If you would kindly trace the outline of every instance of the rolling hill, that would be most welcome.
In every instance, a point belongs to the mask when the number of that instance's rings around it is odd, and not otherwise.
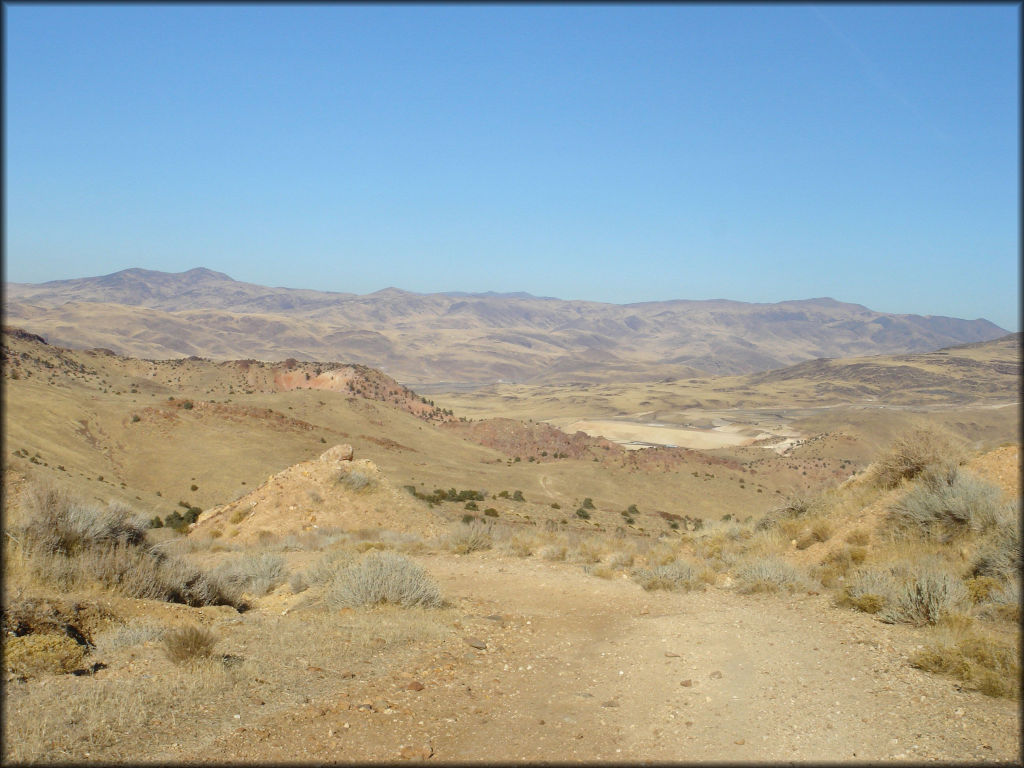
[[[657,380],[667,377],[743,374],[771,370],[817,358],[925,352],[952,345],[991,340],[1007,332],[985,320],[887,314],[826,298],[759,304],[722,300],[649,302],[623,305],[533,297],[527,294],[418,294],[391,288],[367,295],[268,287],[237,281],[222,273],[200,268],[174,274],[133,268],[105,276],[31,284],[7,283],[4,309],[8,324],[45,336],[51,343],[74,348],[104,347],[124,355],[161,359],[197,356],[223,360],[240,358],[317,360],[344,359],[378,368],[413,387],[487,384],[495,382],[548,383]]]

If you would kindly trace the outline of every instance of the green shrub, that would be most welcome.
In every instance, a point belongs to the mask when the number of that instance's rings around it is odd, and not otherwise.
[[[524,496],[521,490],[516,490],[512,496],[512,500],[520,502],[526,501],[525,500]]]
[[[443,601],[439,588],[420,566],[400,555],[389,552],[374,552],[363,557],[360,561],[341,570],[327,587],[326,598],[328,604],[334,607],[353,607],[386,603],[407,606],[440,607]]]
[[[493,508],[487,508],[484,512],[484,516],[495,518],[499,516],[499,514],[497,510]]]
[[[585,519],[590,519],[590,515],[588,511],[582,507],[577,509],[575,514],[578,518]]]
[[[593,501],[591,497],[587,497],[582,501],[581,507],[586,510],[596,509],[595,508]]]

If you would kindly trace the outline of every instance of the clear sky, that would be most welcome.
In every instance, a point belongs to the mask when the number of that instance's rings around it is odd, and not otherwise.
[[[99,275],[134,266],[176,272],[202,265],[252,283],[366,293],[390,286],[416,291],[510,291],[613,302],[718,298],[765,302],[827,296],[884,311],[989,319],[1010,330],[1019,329],[1019,8],[1015,5],[397,5],[25,5],[5,4],[5,280],[31,282]]]

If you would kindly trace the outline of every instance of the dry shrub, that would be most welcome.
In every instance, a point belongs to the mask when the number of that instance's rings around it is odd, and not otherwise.
[[[46,485],[33,485],[28,488],[25,498],[27,522],[21,532],[21,540],[27,549],[45,554],[70,556],[98,545],[120,543],[139,546],[144,540],[148,522],[123,505],[113,502],[105,508],[83,502],[71,496],[67,491]]]
[[[821,511],[823,505],[821,498],[798,493],[794,493],[787,497],[782,504],[766,513],[754,526],[754,531],[765,531],[779,526],[782,521],[791,520],[802,520]]]
[[[335,575],[353,562],[354,556],[350,550],[339,549],[325,554],[306,569],[304,576],[305,581],[312,587],[322,586],[332,581]]]
[[[875,484],[883,488],[894,488],[903,481],[912,479],[923,473],[927,467],[954,465],[961,463],[964,457],[963,451],[951,435],[932,428],[919,428],[896,440],[870,470],[870,475]]]
[[[929,467],[923,470],[917,483],[890,509],[886,521],[889,531],[897,538],[913,535],[945,542],[968,532],[983,533],[1011,518],[1012,514],[1002,499],[1002,493],[999,488],[960,470],[954,464],[940,467]]]
[[[925,567],[897,587],[887,605],[880,613],[881,620],[887,623],[905,623],[917,626],[936,623],[945,616],[958,610],[968,602],[967,591],[959,577],[936,564]]]
[[[1019,505],[1004,507],[1005,515],[994,524],[982,537],[972,563],[972,573],[977,576],[991,576],[1007,582],[1020,576],[1022,561],[1019,522]]]
[[[262,597],[284,582],[287,577],[287,571],[283,557],[268,553],[253,553],[221,563],[213,572],[213,576],[238,593],[245,592]]]
[[[566,557],[566,546],[563,544],[551,544],[543,546],[537,550],[538,556],[547,561],[564,561]]]
[[[183,546],[178,540],[168,540],[162,545],[148,545],[144,523],[126,507],[114,503],[104,508],[82,503],[64,492],[43,486],[29,488],[26,505],[28,521],[19,532],[20,555],[32,577],[48,586],[66,590],[85,585],[98,585],[130,597],[155,599],[192,605],[241,605],[240,597],[227,585],[165,552],[166,546]]]
[[[702,570],[693,564],[685,561],[677,560],[670,563],[646,568],[635,569],[631,574],[631,578],[648,591],[658,589],[687,591],[705,586],[705,581],[702,577]]]
[[[586,538],[577,541],[567,553],[566,558],[569,562],[589,564],[595,564],[600,562],[603,556],[605,550],[601,542],[594,538]]]
[[[4,670],[25,677],[35,677],[43,675],[68,673],[80,667],[84,658],[85,648],[68,636],[49,633],[35,633],[22,636],[7,637],[3,642]]]
[[[773,592],[781,590],[792,591],[810,590],[811,585],[807,577],[796,568],[782,559],[776,558],[756,557],[740,561],[736,570],[736,577],[738,584],[738,591],[742,593]]]
[[[348,489],[356,493],[371,492],[378,486],[374,478],[361,471],[354,469],[349,469],[341,472],[338,478],[338,482]]]
[[[492,524],[482,522],[477,519],[467,524],[463,523],[454,524],[445,537],[444,543],[446,547],[453,552],[460,554],[466,554],[476,551],[489,550],[493,545]]]
[[[384,603],[408,606],[441,607],[443,603],[439,587],[426,573],[423,568],[402,556],[391,552],[366,554],[360,561],[341,570],[330,583],[325,595],[328,604],[334,607],[353,607]]]
[[[166,631],[163,636],[163,644],[164,652],[171,661],[177,664],[191,663],[211,656],[213,648],[219,640],[210,630],[194,624]]]
[[[838,600],[838,604],[850,606],[867,613],[876,614],[890,602],[899,587],[899,581],[894,575],[891,569],[887,568],[874,567],[859,569],[853,572]]]
[[[634,562],[634,553],[626,551],[617,551],[610,554],[606,564],[608,567],[614,570],[618,570],[631,567]]]
[[[499,552],[503,554],[523,558],[528,557],[533,553],[537,543],[534,535],[529,533],[504,531],[497,540],[495,545]]]

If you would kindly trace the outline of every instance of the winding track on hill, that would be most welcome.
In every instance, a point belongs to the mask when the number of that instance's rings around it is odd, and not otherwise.
[[[867,615],[831,607],[824,595],[741,595],[719,587],[692,593],[645,592],[629,580],[600,580],[564,563],[510,559],[487,553],[462,557],[442,555],[421,558],[424,565],[466,613],[454,631],[487,643],[483,651],[462,644],[457,654],[426,649],[421,657],[394,662],[382,654],[383,673],[353,682],[335,698],[274,715],[190,752],[153,756],[157,759],[216,760],[395,761],[405,753],[441,761],[586,760],[725,761],[1016,760],[1020,752],[1017,704],[959,690],[952,681],[915,670],[906,663],[920,636],[907,627],[883,625]],[[388,711],[358,710],[353,702],[391,701]],[[424,683],[421,692],[403,690],[411,676]]]

